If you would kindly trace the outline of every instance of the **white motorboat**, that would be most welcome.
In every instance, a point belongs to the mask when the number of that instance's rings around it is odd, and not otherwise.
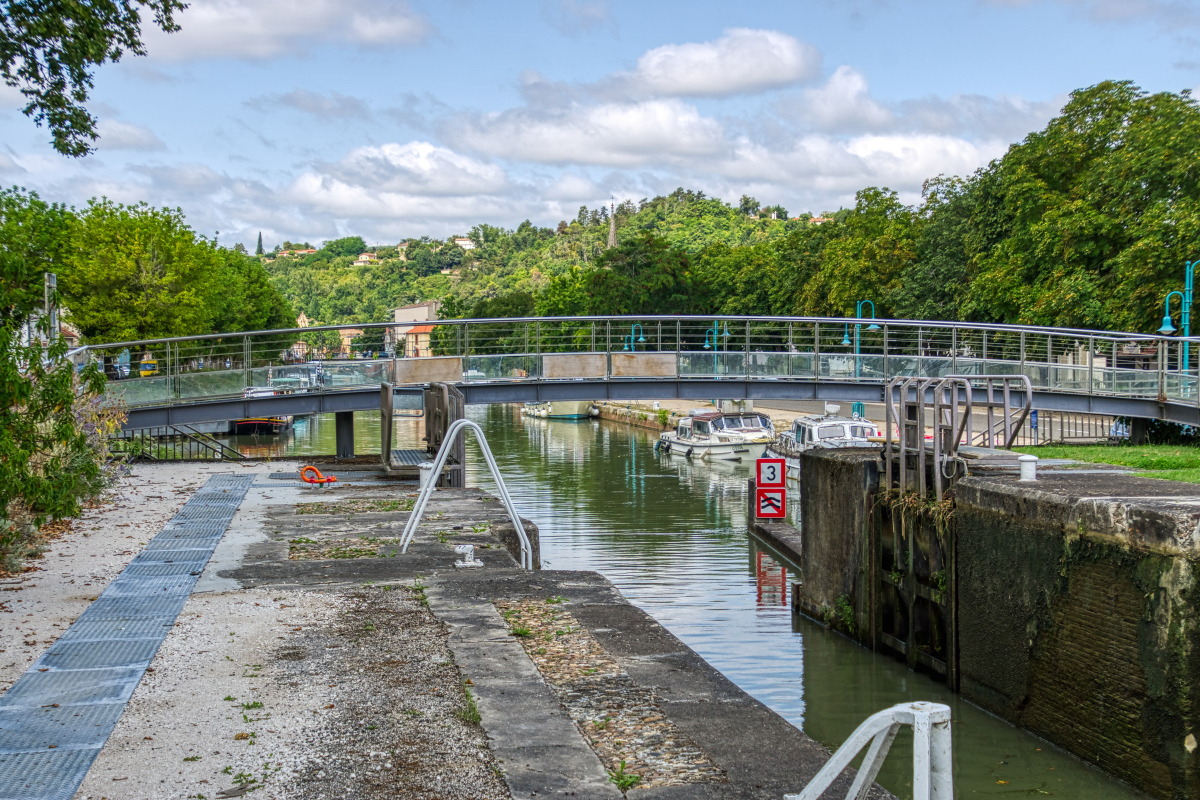
[[[840,406],[827,405],[825,415],[810,415],[797,418],[790,429],[781,433],[766,449],[768,457],[785,458],[788,476],[795,478],[800,475],[800,453],[815,449],[864,448],[880,448],[880,432],[875,424],[856,415],[852,417],[838,416]]]
[[[668,454],[705,459],[734,460],[753,460],[762,456],[768,444],[774,437],[774,425],[766,415],[753,412],[707,412],[697,409],[680,421],[675,431],[662,432],[655,449]]]
[[[584,419],[594,416],[598,416],[598,410],[593,407],[592,401],[546,401],[524,404],[523,413],[528,416],[551,419]]]

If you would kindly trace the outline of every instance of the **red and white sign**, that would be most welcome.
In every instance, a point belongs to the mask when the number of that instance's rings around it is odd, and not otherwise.
[[[756,488],[755,505],[756,517],[766,519],[780,519],[785,517],[786,495],[786,488],[760,488]]]
[[[786,465],[784,458],[759,458],[756,462],[756,486],[761,487],[785,487]]]

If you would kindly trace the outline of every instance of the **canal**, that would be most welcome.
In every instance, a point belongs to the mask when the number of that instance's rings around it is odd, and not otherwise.
[[[799,578],[797,570],[749,535],[746,526],[748,465],[694,462],[653,453],[654,433],[617,423],[553,421],[525,417],[513,406],[469,407],[468,416],[482,425],[519,511],[540,526],[543,564],[546,568],[596,570],[615,583],[630,601],[645,610],[738,685],[833,750],[870,714],[900,701],[926,700],[949,704],[952,708],[956,796],[1045,796],[1099,800],[1145,797],[1050,745],[966,703],[927,676],[909,671],[903,664],[868,651],[808,619],[790,614],[790,583]],[[234,437],[228,440],[248,454],[284,456],[334,452],[333,415],[303,418],[293,431],[275,441]],[[911,734],[899,737],[878,781],[901,798],[911,797]],[[379,452],[378,413],[356,413],[356,451]],[[491,481],[473,440],[468,441],[468,483],[490,489]],[[419,447],[420,422],[402,419],[396,425],[396,447]]]

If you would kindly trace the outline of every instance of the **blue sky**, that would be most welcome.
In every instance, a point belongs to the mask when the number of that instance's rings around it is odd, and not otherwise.
[[[94,196],[182,208],[197,231],[251,246],[260,230],[268,247],[284,239],[317,241],[355,233],[380,244],[412,236],[461,234],[480,221],[512,228],[526,217],[548,227],[610,197],[638,199],[685,186],[734,202],[744,192],[796,214],[849,206],[857,189],[870,185],[890,186],[912,203],[927,176],[970,173],[1055,115],[1070,91],[1107,79],[1128,79],[1151,91],[1176,91],[1200,85],[1200,4],[1165,0],[852,0],[748,5],[698,0],[646,3],[621,0],[442,0],[195,0],[180,17],[181,33],[148,33],[149,54],[100,69],[90,107],[101,120],[100,150],[86,159],[64,159],[49,148],[47,133],[19,114],[16,90],[0,90],[0,179],[79,206]]]

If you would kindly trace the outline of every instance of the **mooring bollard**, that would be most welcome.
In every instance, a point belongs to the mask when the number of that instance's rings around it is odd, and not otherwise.
[[[1032,482],[1037,480],[1037,468],[1038,456],[1025,454],[1018,457],[1020,472],[1019,480],[1025,482],[1025,481]]]
[[[433,472],[435,465],[433,461],[425,461],[418,464],[419,474],[419,489],[424,489],[429,482],[434,479]]]

